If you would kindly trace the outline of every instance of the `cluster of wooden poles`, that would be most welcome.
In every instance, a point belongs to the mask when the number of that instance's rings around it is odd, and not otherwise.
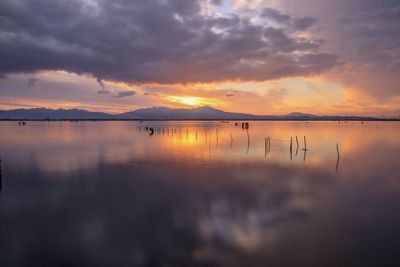
[[[168,128],[156,127],[157,128],[146,126],[138,126],[137,129],[139,131],[144,131],[149,132],[150,137],[155,134],[169,134],[173,135],[178,133],[181,139],[182,133],[182,128],[175,129],[177,128],[171,128],[173,129]],[[295,156],[297,157],[300,146],[299,144],[299,140],[298,136],[290,137],[289,151],[291,160],[293,159],[294,141],[295,140],[296,147],[295,152]],[[249,128],[248,123],[242,123],[242,129],[246,130],[247,138],[247,154],[249,151],[250,145],[250,141]],[[271,139],[269,136],[265,138],[264,146],[265,148],[265,158],[271,150]],[[307,147],[307,141],[306,136],[303,136],[303,148],[300,149],[304,151],[303,156],[303,162],[306,158],[306,152],[309,151]],[[339,144],[336,144],[337,160],[336,167],[336,171],[338,168],[340,156],[339,149]],[[219,133],[218,129],[215,129],[216,135],[216,147],[219,143]],[[210,140],[208,137],[208,132],[209,131],[205,130],[205,143],[207,144],[208,140]],[[230,148],[233,144],[233,136],[231,131],[230,133]],[[189,131],[185,129],[186,135],[186,139],[189,140]],[[197,140],[199,132],[195,131],[195,140]],[[210,149],[211,147],[210,141],[209,143]]]
[[[304,152],[304,156],[303,160],[305,161],[305,157],[307,150],[308,152],[307,145],[306,136],[304,136],[304,146],[301,150],[305,151]],[[293,137],[290,137],[290,143],[289,148],[290,154],[290,158],[292,161],[293,143]],[[296,144],[296,150],[295,155],[297,156],[299,148],[299,143],[298,138],[299,137],[295,136]]]

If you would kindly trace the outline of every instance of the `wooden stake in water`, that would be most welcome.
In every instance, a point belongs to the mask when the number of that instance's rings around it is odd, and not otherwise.
[[[290,152],[292,152],[292,144],[293,140],[291,136],[290,143]]]
[[[336,145],[337,155],[337,157],[340,158],[339,147],[338,142]]]
[[[265,138],[265,158],[267,154],[267,138]]]
[[[230,134],[231,140],[230,147],[232,147],[233,141],[233,137],[231,132]]]
[[[308,151],[307,146],[306,140],[306,136],[304,136],[304,146],[303,150],[306,151]]]
[[[340,158],[339,147],[338,143],[336,144],[337,156],[336,171],[337,172],[338,171],[338,167]]]
[[[304,151],[303,158],[304,163],[306,159],[306,152],[308,151],[307,146],[306,140],[306,136],[304,136],[304,148],[302,150]]]
[[[271,143],[270,141],[270,137],[268,136],[266,140],[266,141],[267,155],[270,151]]]

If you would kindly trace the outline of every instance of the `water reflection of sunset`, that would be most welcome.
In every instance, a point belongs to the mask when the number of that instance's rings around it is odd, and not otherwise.
[[[19,145],[23,144],[24,153],[13,153],[14,158],[17,154],[20,161],[29,160],[32,155],[43,169],[59,169],[66,170],[92,166],[100,161],[115,162],[130,162],[143,159],[165,160],[176,159],[199,159],[210,162],[222,161],[227,162],[276,162],[284,164],[304,164],[316,166],[332,165],[337,161],[336,145],[338,143],[343,165],[351,154],[365,158],[373,155],[357,155],[365,150],[374,151],[381,146],[394,147],[399,147],[400,143],[395,130],[400,128],[398,123],[389,123],[370,122],[363,124],[356,122],[343,123],[331,122],[250,122],[249,139],[246,130],[242,130],[240,122],[236,127],[234,122],[225,123],[217,122],[135,122],[29,122],[25,128],[17,128],[17,124],[10,122],[2,122],[3,126],[0,132],[1,146],[4,153],[22,149]],[[304,135],[307,139],[308,152],[302,151]],[[267,154],[265,143],[267,136],[271,141],[271,145]],[[155,129],[155,133],[151,137],[145,127],[151,127]],[[291,136],[293,141],[292,156],[289,149]],[[81,156],[78,161],[75,155],[78,150]],[[298,149],[295,139],[297,135],[299,145]]]
[[[49,240],[46,244],[61,246],[65,243],[64,233],[71,235],[80,249],[93,247],[81,238],[83,231],[96,232],[101,239],[95,245],[110,246],[120,228],[124,230],[122,247],[136,246],[146,251],[154,249],[143,245],[143,240],[150,240],[166,253],[181,251],[182,237],[189,232],[195,239],[195,246],[184,254],[189,255],[188,262],[197,261],[213,260],[210,247],[220,254],[227,252],[239,262],[244,262],[240,255],[249,254],[261,263],[270,259],[257,256],[278,248],[277,241],[301,244],[308,242],[318,247],[333,236],[325,237],[327,221],[336,238],[335,247],[320,253],[322,261],[333,254],[337,258],[338,247],[363,234],[354,233],[354,226],[360,227],[359,210],[367,210],[371,217],[362,218],[368,226],[379,224],[386,215],[385,227],[374,229],[374,233],[390,237],[399,224],[393,218],[398,196],[398,159],[400,155],[399,123],[395,122],[306,122],[250,121],[248,131],[242,128],[241,123],[213,121],[175,121],[49,122],[29,122],[22,127],[16,122],[0,122],[0,146],[4,186],[1,192],[0,220],[9,230],[5,234],[10,239],[21,232],[12,222],[17,221],[32,233],[41,233],[41,238]],[[37,247],[37,235],[27,236],[22,237],[33,243],[22,242],[19,246],[24,248]],[[39,227],[29,222],[38,220],[41,226],[50,220],[52,227],[50,236],[47,228]],[[307,255],[314,255],[316,248],[298,245]],[[68,212],[70,221],[59,220],[59,213]],[[178,243],[164,245],[165,233],[172,235],[168,239]],[[337,161],[336,144],[340,147],[340,161]],[[306,136],[308,151],[304,151],[303,137]],[[385,205],[376,205],[375,195]],[[270,148],[266,149],[266,138],[270,139]],[[395,207],[387,212],[380,206],[390,207]],[[292,152],[289,144],[292,136]],[[3,251],[9,248],[3,243]],[[246,263],[237,266],[253,266]],[[147,234],[138,237],[138,232]],[[368,249],[368,243],[362,245]]]

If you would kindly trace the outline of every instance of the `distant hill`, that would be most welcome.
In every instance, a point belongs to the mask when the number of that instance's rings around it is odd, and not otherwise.
[[[5,110],[0,111],[0,119],[23,120],[47,120],[45,119],[54,120],[71,120],[104,119],[112,119],[113,115],[108,114],[99,112],[92,112],[84,110],[78,109],[58,109],[56,110],[44,108],[34,108],[30,109],[19,109],[4,111]]]
[[[76,109],[56,109],[56,110],[44,108],[21,109],[9,110],[0,110],[0,120],[384,120],[379,118],[350,116],[321,116],[305,113],[295,112],[285,115],[255,115],[251,114],[227,112],[207,106],[189,109],[160,107],[143,108],[133,111],[115,115],[99,112],[91,112],[86,110]]]
[[[316,117],[316,115],[305,113],[298,112],[294,112],[289,114],[285,115],[288,117]]]
[[[241,119],[254,119],[256,116],[250,114],[236,113],[226,112],[207,106],[200,107],[191,109],[174,109],[162,107],[158,107],[139,109],[138,110],[117,115],[119,118],[126,119],[149,119],[172,120],[187,120],[191,119],[196,120],[218,120]]]

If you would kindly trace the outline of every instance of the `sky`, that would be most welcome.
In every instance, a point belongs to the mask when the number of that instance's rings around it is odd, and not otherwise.
[[[119,113],[147,107],[159,106],[187,108],[208,105],[222,110],[258,114],[286,114],[292,112],[303,112],[324,115],[365,115],[389,117],[400,117],[400,2],[396,0],[201,0],[68,0],[1,0],[0,5],[0,109],[31,108],[39,107],[54,108],[76,108],[113,113]]]

